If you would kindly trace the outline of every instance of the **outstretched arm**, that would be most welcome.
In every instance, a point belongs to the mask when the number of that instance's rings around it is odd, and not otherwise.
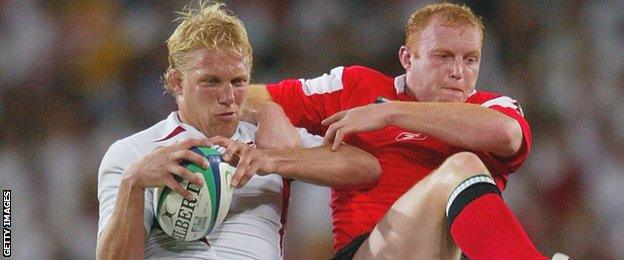
[[[474,104],[462,103],[405,102],[395,101],[394,102],[370,105],[339,112],[323,121],[323,125],[330,125],[325,137],[325,142],[333,144],[332,148],[336,149],[346,134],[358,132],[377,130],[390,125],[395,125],[416,132],[432,136],[452,145],[467,148],[473,150],[489,152],[504,157],[512,156],[520,150],[523,136],[521,128],[516,120],[500,112]]]
[[[375,185],[380,177],[381,169],[376,158],[368,153],[350,145],[345,145],[333,153],[328,145],[318,147],[302,149],[278,150],[271,150],[267,151],[269,162],[268,172],[275,172],[284,177],[299,180],[318,185],[334,187],[335,188],[369,188]]]
[[[232,179],[232,185],[239,187],[243,186],[254,174],[264,175],[273,173],[277,173],[283,177],[300,180],[319,185],[341,188],[369,188],[376,184],[379,178],[381,171],[378,161],[371,155],[359,149],[349,145],[345,145],[333,153],[328,146],[323,146],[311,148],[279,149],[257,149],[242,143],[218,136],[209,139],[213,142],[226,148],[222,158],[229,162],[238,162],[236,171]]]

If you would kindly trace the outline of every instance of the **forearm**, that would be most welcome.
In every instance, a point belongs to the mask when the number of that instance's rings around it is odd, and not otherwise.
[[[144,221],[144,189],[137,187],[127,180],[122,180],[119,189],[118,195],[113,214],[97,243],[97,259],[143,259],[145,238]]]
[[[518,122],[500,112],[474,104],[458,103],[398,102],[383,104],[383,113],[387,113],[389,125],[395,125],[415,132],[432,136],[452,145],[462,147],[473,150],[489,152],[502,156],[511,156],[519,150],[522,142],[522,132]]]
[[[334,152],[330,151],[330,146],[325,145],[320,147],[291,150],[267,150],[272,170],[283,177],[298,180],[324,186],[329,186],[337,188],[369,188],[376,184],[379,178],[381,170],[377,159],[371,155],[361,150],[349,145],[344,145]]]

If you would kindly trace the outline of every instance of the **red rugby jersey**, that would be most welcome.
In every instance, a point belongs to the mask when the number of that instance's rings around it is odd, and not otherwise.
[[[337,251],[362,233],[371,231],[396,200],[417,182],[422,179],[451,155],[468,149],[449,145],[430,136],[391,126],[375,132],[353,134],[345,138],[345,142],[360,148],[370,153],[378,159],[382,170],[378,185],[368,190],[345,190],[333,189],[331,202],[333,223],[334,247]],[[405,93],[405,74],[394,79],[374,70],[360,66],[334,68],[329,74],[308,80],[286,80],[267,86],[273,100],[281,105],[294,125],[298,127],[302,127],[315,134],[324,135],[327,128],[321,125],[322,120],[340,111],[373,103],[380,97],[389,100],[416,101]],[[523,143],[520,152],[512,158],[502,158],[492,154],[481,152],[476,152],[489,168],[499,188],[503,190],[506,184],[507,176],[518,168],[528,155],[531,144],[531,133],[528,124],[515,100],[498,94],[480,91],[474,91],[465,102],[477,104],[502,112],[518,121],[523,131]]]

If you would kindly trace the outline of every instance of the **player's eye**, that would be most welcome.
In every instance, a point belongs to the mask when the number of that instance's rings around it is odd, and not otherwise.
[[[209,78],[201,81],[203,86],[213,87],[218,85],[222,82],[219,79],[215,78]]]
[[[242,87],[246,86],[247,82],[248,81],[242,78],[237,78],[239,79],[234,79],[232,82],[233,86],[238,87]]]
[[[450,57],[450,54],[446,53],[437,53],[436,52],[435,57],[441,59],[445,59]]]
[[[466,58],[467,61],[471,63],[474,63],[478,61],[478,58],[473,56]]]

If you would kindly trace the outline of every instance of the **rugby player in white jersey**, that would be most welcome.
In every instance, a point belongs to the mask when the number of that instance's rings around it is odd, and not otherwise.
[[[183,258],[206,259],[278,259],[282,258],[280,229],[287,199],[285,179],[297,179],[313,183],[338,187],[366,188],[375,184],[379,177],[380,168],[376,159],[369,154],[350,146],[333,153],[328,146],[309,148],[292,148],[299,145],[310,147],[320,145],[322,140],[292,126],[284,116],[272,116],[283,112],[279,106],[267,105],[258,109],[250,118],[264,117],[263,122],[271,122],[281,135],[270,139],[273,143],[258,144],[258,148],[253,147],[256,131],[256,126],[239,121],[242,112],[240,108],[246,97],[252,63],[252,50],[244,27],[240,20],[224,11],[220,3],[193,10],[186,10],[177,28],[167,42],[169,54],[169,67],[165,75],[166,88],[174,97],[179,109],[164,120],[145,130],[115,142],[103,158],[98,177],[99,225],[96,254],[98,259],[160,259]],[[227,148],[223,159],[239,165],[231,183],[238,187],[234,193],[230,211],[223,223],[202,241],[184,242],[174,240],[157,227],[154,217],[152,201],[154,187],[168,187],[189,199],[194,198],[174,180],[174,174],[201,186],[201,179],[179,165],[179,161],[186,160],[206,166],[204,158],[188,150],[194,146],[209,146],[217,143]]]

